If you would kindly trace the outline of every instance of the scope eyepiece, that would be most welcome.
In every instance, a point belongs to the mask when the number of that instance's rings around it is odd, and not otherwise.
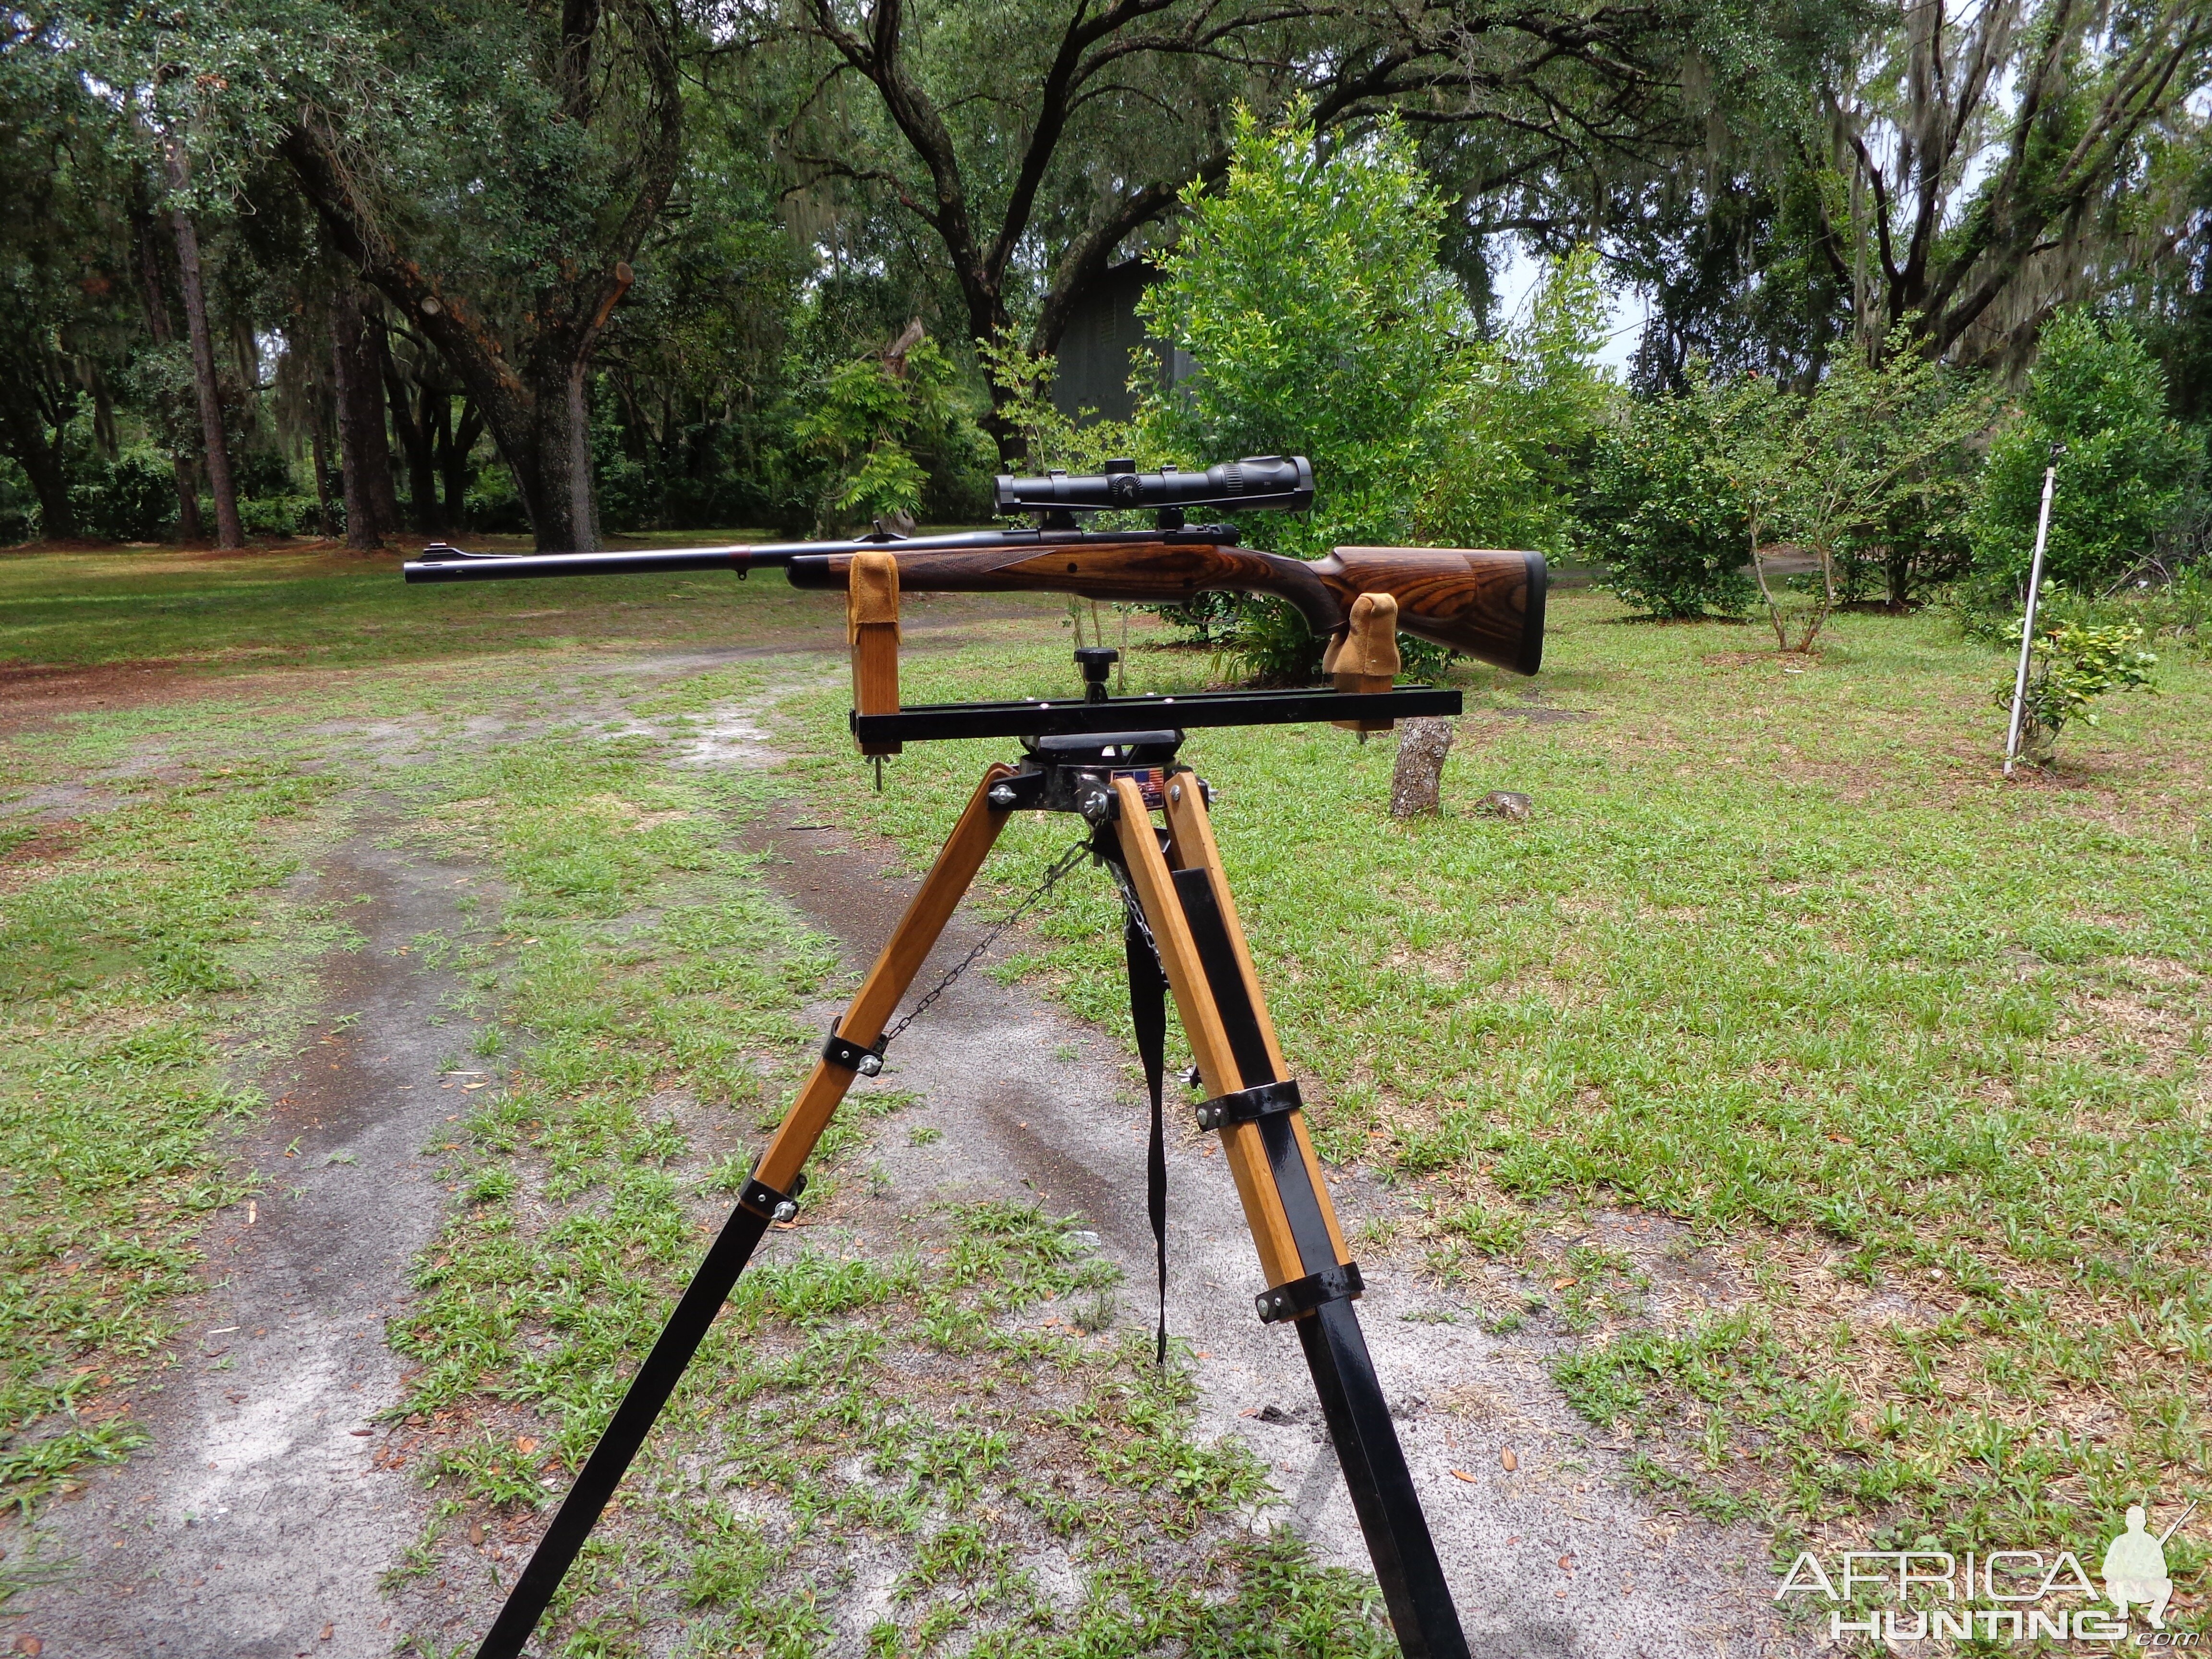
[[[1311,465],[1306,457],[1260,456],[1217,465],[1200,472],[1187,472],[1169,465],[1154,473],[1139,473],[1133,461],[1109,461],[1103,474],[1075,476],[1056,470],[1040,478],[1000,475],[995,480],[994,503],[1001,514],[1027,510],[1046,512],[1218,507],[1234,510],[1302,510],[1310,506],[1314,488]]]

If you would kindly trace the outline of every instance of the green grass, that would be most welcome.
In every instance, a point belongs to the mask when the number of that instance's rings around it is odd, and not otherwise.
[[[706,574],[408,586],[399,577],[400,554],[353,555],[325,550],[216,555],[149,549],[97,553],[0,553],[0,664],[84,665],[149,661],[210,669],[307,665],[358,666],[596,645],[749,641],[834,626],[842,610],[835,597],[798,592],[775,574],[743,580]]]
[[[1493,1333],[1543,1337],[1565,1396],[1668,1500],[1824,1543],[2100,1547],[2124,1502],[2207,1497],[2208,983],[2212,983],[2212,668],[2170,656],[2158,696],[2112,702],[2101,730],[2069,732],[2057,774],[2007,787],[1994,775],[2004,660],[1934,617],[1839,617],[1817,663],[1775,659],[1748,628],[1628,624],[1601,595],[1558,595],[1547,672],[1534,684],[1475,671],[1440,818],[1399,824],[1383,814],[1394,743],[1325,731],[1194,733],[1186,756],[1223,789],[1216,821],[1272,1004],[1326,1153],[1397,1183],[1403,1208],[1361,1237],[1454,1285]],[[421,1271],[425,1304],[404,1334],[436,1519],[396,1571],[410,1589],[504,1570],[478,1553],[573,1468],[805,1060],[794,1012],[830,968],[730,845],[753,803],[740,784],[668,768],[664,738],[761,683],[749,666],[653,687],[572,673],[563,640],[646,647],[836,626],[836,611],[770,584],[610,584],[624,611],[582,584],[412,590],[318,555],[200,564],[121,555],[0,561],[0,651],[52,663],[197,656],[210,672],[317,662],[327,679],[212,678],[202,700],[88,716],[4,751],[9,791],[124,767],[63,849],[4,817],[7,950],[8,1398],[20,1491],[34,1493],[119,1446],[71,1441],[156,1353],[213,1182],[210,1136],[255,1103],[223,1080],[219,1047],[272,1017],[264,940],[337,924],[284,911],[270,884],[326,824],[349,777],[315,730],[337,716],[423,720],[457,744],[477,714],[553,721],[535,737],[404,774],[425,842],[497,864],[512,896],[425,945],[474,987],[453,1064],[502,1072],[447,1142],[457,1212]],[[1190,1436],[1187,1382],[1137,1365],[1114,1334],[1113,1293],[1050,1216],[921,1217],[896,1237],[821,1226],[899,1121],[894,1097],[839,1127],[799,1238],[766,1258],[562,1606],[562,1651],[628,1653],[659,1620],[697,1619],[694,1651],[816,1652],[849,1540],[866,1540],[896,1585],[872,1653],[1238,1651],[1270,1630],[1302,1652],[1379,1641],[1359,1584],[1237,1530],[1251,1472]],[[833,685],[791,711],[809,813],[890,834],[920,861],[1002,744],[916,746],[870,793]],[[1121,1024],[1117,912],[1103,880],[1070,880],[1048,902],[1024,972],[1090,1018]],[[956,652],[908,651],[907,701],[1068,690],[1067,638],[1029,622]],[[1063,1537],[1087,1599],[1031,1618],[1017,1545]],[[1019,891],[1071,839],[1064,821],[1020,821],[986,873]],[[561,726],[563,708],[615,694],[662,737]],[[1140,649],[1133,690],[1201,684],[1203,656]],[[2185,1600],[2202,1588],[2203,1552],[2185,1530],[2172,1549]],[[1474,813],[1495,787],[1535,799],[1525,824]],[[102,1148],[120,1123],[154,1126],[127,1156]],[[189,766],[131,773],[149,744]]]
[[[120,802],[44,841],[47,858],[0,866],[0,1499],[24,1511],[89,1463],[112,1460],[142,1441],[131,1396],[161,1365],[175,1298],[198,1288],[197,1237],[208,1215],[252,1190],[224,1167],[219,1130],[262,1108],[258,1093],[227,1076],[225,1043],[283,999],[283,970],[304,947],[339,938],[343,925],[280,900],[272,890],[299,865],[337,779],[304,774],[281,759],[252,759],[120,782]],[[18,855],[42,847],[40,835],[15,836]]]
[[[1816,663],[1775,658],[1747,628],[1629,625],[1602,595],[1558,595],[1545,674],[1534,685],[1477,670],[1441,817],[1401,824],[1384,814],[1394,744],[1321,730],[1194,733],[1185,756],[1224,790],[1215,820],[1286,1050],[1302,1073],[1326,1156],[1379,1164],[1430,1218],[1427,1262],[1513,1322],[1534,1285],[1563,1334],[1594,1333],[1560,1376],[1592,1421],[1656,1437],[1654,1450],[1791,1525],[1845,1536],[1939,1534],[1949,1547],[2054,1535],[2098,1544],[2126,1501],[2212,1494],[2205,1449],[2212,1330],[2206,987],[2212,982],[2212,801],[2204,775],[2212,673],[2200,659],[2169,658],[2159,696],[2112,701],[2101,730],[2069,732],[2056,774],[2008,786],[1996,776],[1998,654],[1959,640],[1939,617],[1841,617]],[[825,693],[794,729],[837,812],[924,853],[999,744],[939,745],[892,762],[887,794],[855,788],[838,698]],[[1626,1275],[1577,1273],[1567,1253],[1608,1212],[1674,1218],[1735,1284],[1728,1312],[1654,1316]],[[1033,968],[1091,1018],[1119,1021],[1112,902],[1097,882],[1054,895]],[[908,701],[1066,690],[1063,650],[994,646],[908,666]],[[1018,888],[1064,838],[1059,823],[1020,823],[994,873]],[[1188,684],[1203,659],[1139,652],[1131,687]],[[1533,795],[1534,818],[1513,826],[1471,810],[1498,787]],[[1714,1406],[1729,1425],[1714,1459],[1690,1455]]]

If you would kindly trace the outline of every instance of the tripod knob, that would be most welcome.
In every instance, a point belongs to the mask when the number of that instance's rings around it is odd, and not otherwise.
[[[1110,671],[1119,659],[1118,649],[1103,647],[1078,647],[1073,654],[1085,682],[1085,698],[1088,702],[1103,702],[1108,699],[1107,683]]]

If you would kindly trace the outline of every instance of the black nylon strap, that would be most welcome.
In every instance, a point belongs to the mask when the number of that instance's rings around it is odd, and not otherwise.
[[[476,1659],[516,1659],[638,1450],[769,1224],[769,1215],[741,1200],[732,1212],[689,1285],[483,1643]],[[754,1181],[747,1186],[775,1199],[782,1197]]]
[[[1128,971],[1131,1016],[1150,1098],[1151,1117],[1147,1160],[1147,1210],[1156,1246],[1158,1292],[1156,1363],[1164,1365],[1167,1340],[1165,1303],[1167,1291],[1166,1188],[1164,1127],[1164,1092],[1166,982],[1151,939],[1146,935],[1136,913],[1131,909],[1125,916],[1125,953]]]

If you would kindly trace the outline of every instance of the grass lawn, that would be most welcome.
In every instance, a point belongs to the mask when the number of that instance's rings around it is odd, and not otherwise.
[[[1534,1322],[1579,1340],[1554,1375],[1593,1422],[1635,1436],[1644,1476],[1718,1516],[1753,1510],[1792,1538],[1977,1549],[2063,1539],[2088,1559],[2135,1500],[2169,1515],[2211,1490],[2212,1069],[2206,1058],[2212,963],[2212,670],[2169,641],[2158,696],[2113,701],[2100,728],[2069,733],[2055,772],[2003,783],[1994,763],[2008,664],[1932,615],[1839,617],[1817,661],[1777,658],[1750,626],[1637,624],[1601,593],[1555,595],[1545,673],[1533,683],[1475,670],[1440,818],[1399,824],[1385,815],[1393,744],[1322,730],[1198,733],[1184,754],[1224,792],[1216,820],[1262,975],[1328,1158],[1380,1165],[1403,1181],[1414,1219],[1364,1247],[1414,1250],[1486,1304],[1494,1329]],[[859,789],[835,696],[811,711],[823,796],[851,818],[927,848],[994,744],[900,759],[884,796]],[[1079,894],[1045,924],[1055,944],[1032,963],[1093,1016],[1119,1018],[1110,915],[1099,894]],[[908,702],[1066,690],[1063,650],[992,646],[911,666]],[[1534,797],[1525,824],[1478,816],[1474,803],[1500,787]],[[1187,678],[1187,656],[1139,652],[1131,686]],[[1720,1294],[1698,1294],[1684,1261],[1700,1254],[1726,1265]],[[2206,1551],[2178,1540],[2176,1580],[2194,1589]],[[1050,823],[1028,832],[1032,866],[1064,838]]]
[[[1328,1158],[1383,1171],[1405,1199],[1358,1243],[1451,1281],[1488,1328],[1553,1342],[1556,1381],[1644,1480],[1713,1515],[1756,1514],[1796,1544],[2075,1549],[2093,1566],[2125,1504],[2209,1498],[2212,965],[2212,668],[2168,643],[2156,696],[2116,699],[2046,777],[1996,779],[2004,660],[1932,616],[1838,617],[1816,661],[1777,659],[1752,627],[1632,623],[1603,594],[1556,595],[1546,672],[1532,683],[1474,670],[1441,817],[1399,824],[1384,814],[1394,740],[1305,729],[1194,734],[1185,756],[1223,791],[1215,817],[1268,994]],[[198,700],[98,710],[0,748],[0,1163],[9,1299],[0,1309],[1,1474],[26,1504],[130,1440],[129,1391],[161,1361],[166,1301],[191,1284],[194,1218],[240,1196],[216,1132],[261,1104],[239,1081],[245,1043],[289,1041],[282,965],[343,943],[343,918],[297,907],[276,884],[341,823],[373,764],[332,722],[428,721],[453,752],[398,780],[421,835],[461,839],[502,874],[507,899],[444,941],[479,976],[474,1051],[505,1073],[448,1148],[464,1203],[420,1276],[427,1301],[404,1336],[439,1516],[400,1575],[428,1573],[580,1454],[732,1176],[730,1161],[797,1075],[810,1040],[791,1020],[824,961],[729,847],[756,786],[667,766],[686,721],[760,684],[753,664],[646,686],[575,672],[586,657],[757,638],[835,644],[839,611],[768,577],[401,587],[388,563],[303,552],[225,557],[137,553],[0,556],[0,665],[167,660],[210,676]],[[710,1425],[695,1389],[656,1484],[568,1601],[577,1651],[626,1652],[643,1583],[693,1597],[738,1643],[796,1654],[815,1638],[792,1589],[853,1528],[899,1539],[910,1586],[882,1649],[918,1650],[1024,1593],[1001,1570],[1018,1528],[1074,1527],[1128,1606],[1158,1608],[1153,1626],[1054,1632],[1101,1654],[1236,1634],[1271,1607],[1359,1632],[1354,1586],[1251,1548],[1188,1568],[1108,1547],[1138,1526],[1231,1527],[1251,1477],[1188,1440],[1187,1407],[1102,1334],[1030,1352],[978,1335],[1004,1308],[1091,1293],[1082,1255],[1046,1217],[1009,1213],[784,1256],[757,1278],[698,1385],[750,1404],[715,1457],[815,1524],[795,1543],[687,1481]],[[928,854],[998,743],[912,749],[870,793],[832,688],[786,706],[808,808]],[[908,653],[908,702],[1068,691],[1067,639],[1048,602],[959,647]],[[1060,890],[1019,969],[1092,1018],[1120,1021],[1118,921],[1097,882]],[[1015,891],[1070,839],[1064,822],[1018,823],[991,872]],[[1162,648],[1140,623],[1131,690],[1202,681],[1204,656]],[[848,1515],[825,1470],[865,1453],[890,1507]],[[2168,1556],[2193,1620],[2206,1553],[2185,1528]],[[934,1249],[973,1269],[925,1292],[900,1253]],[[1038,1507],[1030,1459],[1043,1446],[1083,1476]],[[526,740],[469,748],[471,715],[536,721]],[[1474,811],[1495,788],[1534,797],[1526,823]],[[844,1180],[896,1116],[854,1128]],[[68,826],[29,814],[77,789]]]

